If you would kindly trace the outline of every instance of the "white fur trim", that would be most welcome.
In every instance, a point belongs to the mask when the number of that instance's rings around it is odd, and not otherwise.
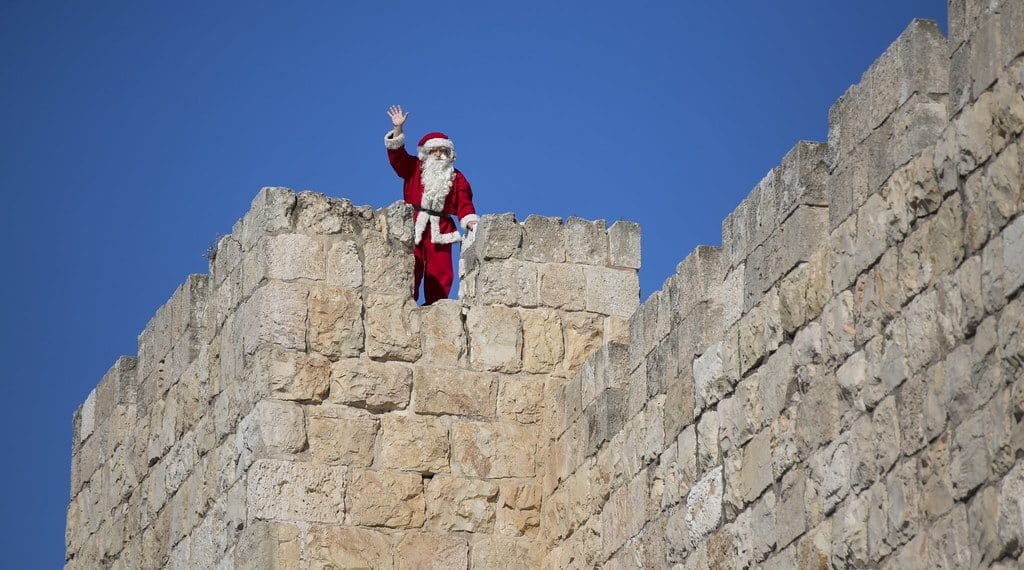
[[[405,137],[404,132],[396,135],[395,130],[393,129],[385,135],[385,145],[387,149],[395,150],[404,147],[405,143]]]
[[[453,232],[441,234],[440,229],[440,221],[438,216],[430,215],[424,212],[419,212],[414,225],[414,242],[417,246],[422,240],[422,236],[429,223],[431,235],[431,242],[437,244],[447,244],[461,241],[463,239],[461,234],[457,230]]]
[[[469,222],[479,222],[479,216],[475,214],[468,214],[459,220],[461,226],[465,228]]]
[[[450,139],[434,138],[426,141],[423,145],[418,147],[418,157],[421,161],[425,160],[430,150],[436,148],[446,148],[450,151],[453,163],[456,160],[456,154],[453,143]]]
[[[433,235],[432,238],[433,243],[440,244],[447,244],[461,241],[463,236],[457,231],[449,233],[438,235]]]

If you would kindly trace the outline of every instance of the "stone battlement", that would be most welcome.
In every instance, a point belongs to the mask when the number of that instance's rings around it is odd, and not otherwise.
[[[559,568],[612,567],[676,568],[1017,567],[1024,562],[1024,296],[1024,148],[1024,1],[951,0],[948,41],[935,23],[916,19],[831,109],[828,142],[799,142],[723,222],[722,247],[698,246],[644,304],[639,300],[640,229],[635,223],[486,215],[462,254],[460,298],[418,308],[412,300],[411,209],[400,203],[377,210],[310,192],[266,187],[216,250],[207,275],[189,276],[140,334],[138,356],[119,359],[75,414],[67,548],[68,567],[372,568]]]

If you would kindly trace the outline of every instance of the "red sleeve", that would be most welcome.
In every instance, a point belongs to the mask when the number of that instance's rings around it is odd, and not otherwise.
[[[472,221],[478,221],[479,217],[477,216],[473,202],[472,190],[468,181],[464,176],[460,176],[462,183],[459,187],[456,197],[456,214],[459,219],[460,226],[465,227],[467,222]]]
[[[404,133],[395,138],[392,131],[386,135],[385,140],[389,161],[392,167],[398,176],[404,180],[408,179],[413,176],[417,162],[417,158],[411,155],[406,151],[404,143]]]

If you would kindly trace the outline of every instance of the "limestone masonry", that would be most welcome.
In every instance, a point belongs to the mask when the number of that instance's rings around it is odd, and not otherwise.
[[[640,230],[635,223],[502,215],[483,218],[475,242],[463,251],[461,298],[419,308],[412,300],[411,211],[401,202],[379,211],[309,192],[266,187],[216,250],[207,275],[190,275],[139,335],[138,356],[119,358],[75,414],[66,555],[68,568],[833,568],[1018,568],[1024,565],[1024,141],[1024,0],[949,0],[949,39],[934,22],[915,20],[831,109],[828,143],[799,142],[724,221],[721,247],[698,247],[644,304],[639,300]]]

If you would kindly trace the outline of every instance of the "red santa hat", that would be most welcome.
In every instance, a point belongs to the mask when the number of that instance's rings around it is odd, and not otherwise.
[[[453,161],[455,160],[456,156],[453,143],[448,136],[441,132],[432,132],[423,136],[420,140],[417,147],[419,160],[424,160],[427,156],[430,150],[437,148],[445,148],[449,150]]]

